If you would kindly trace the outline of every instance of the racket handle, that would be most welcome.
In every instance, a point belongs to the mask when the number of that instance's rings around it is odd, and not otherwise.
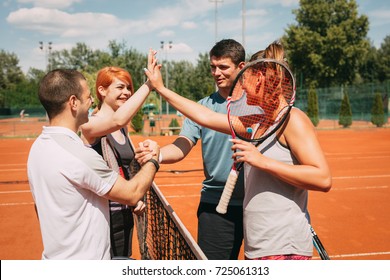
[[[238,173],[233,168],[230,172],[220,199],[218,204],[216,208],[216,211],[221,214],[226,214],[228,205],[230,201],[233,192],[238,178]]]
[[[315,247],[319,255],[322,260],[330,260],[330,259],[325,249],[316,233],[312,227],[311,225],[310,228],[312,235],[314,247]]]

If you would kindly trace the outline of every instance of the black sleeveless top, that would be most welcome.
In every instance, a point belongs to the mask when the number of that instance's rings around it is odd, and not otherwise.
[[[111,146],[116,151],[118,165],[121,167],[123,174],[120,175],[127,180],[131,179],[131,174],[130,169],[131,163],[134,159],[135,154],[129,139],[128,136],[128,132],[126,128],[121,128],[120,131],[124,135],[125,143],[122,144],[117,142],[114,137],[110,133],[106,136]],[[101,142],[101,137],[95,143],[90,146],[103,157]],[[111,210],[119,210],[129,207],[116,202],[110,201],[110,206]]]
[[[124,135],[125,143],[122,144],[117,142],[114,137],[110,133],[106,136],[112,148],[114,148],[117,155],[118,155],[117,160],[119,166],[123,168],[124,174],[124,178],[128,180],[131,178],[130,165],[135,155],[131,144],[128,137],[127,129],[123,128],[119,131]],[[101,137],[95,143],[90,146],[103,157],[101,142]]]

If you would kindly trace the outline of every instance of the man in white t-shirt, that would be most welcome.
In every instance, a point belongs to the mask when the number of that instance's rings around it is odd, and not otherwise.
[[[58,69],[50,72],[41,80],[39,88],[39,98],[47,113],[50,125],[43,128],[43,132],[32,145],[27,163],[30,186],[35,203],[40,224],[44,249],[42,255],[42,259],[110,259],[109,213],[108,200],[118,201],[123,204],[134,206],[144,195],[151,185],[155,174],[159,167],[157,160],[158,151],[152,159],[143,165],[141,169],[131,180],[127,181],[110,169],[100,155],[90,148],[85,146],[77,134],[80,125],[88,121],[88,111],[92,103],[91,94],[84,76],[79,71]],[[156,143],[149,140],[146,145],[153,149],[160,150]]]

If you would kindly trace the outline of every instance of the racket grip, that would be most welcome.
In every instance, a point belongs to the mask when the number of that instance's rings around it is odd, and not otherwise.
[[[234,171],[233,168],[230,172],[220,199],[218,204],[216,208],[216,211],[221,214],[226,214],[228,205],[230,201],[233,192],[238,178],[238,174],[235,169]]]

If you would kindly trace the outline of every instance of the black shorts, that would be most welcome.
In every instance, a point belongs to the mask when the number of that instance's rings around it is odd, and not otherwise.
[[[208,259],[213,260],[228,260],[230,259],[237,260],[243,240],[243,210],[242,206],[229,206],[226,214],[220,214],[216,212],[216,204],[200,203],[199,205],[197,214],[198,218],[198,243]]]
[[[132,254],[132,238],[134,223],[133,217],[133,213],[131,208],[128,208],[120,210],[114,211],[110,210],[110,229],[111,249],[111,253],[112,257],[130,257]]]

